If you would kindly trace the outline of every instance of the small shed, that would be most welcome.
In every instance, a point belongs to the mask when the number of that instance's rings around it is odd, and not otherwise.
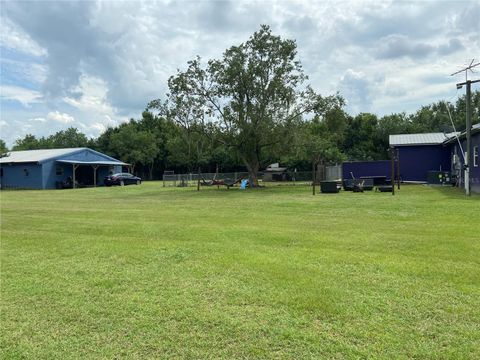
[[[263,172],[263,181],[285,181],[290,180],[288,175],[287,168],[285,167],[280,167],[280,163],[273,163],[268,166]]]
[[[65,149],[44,149],[38,150],[16,151],[8,152],[5,157],[0,158],[0,183],[2,189],[8,188],[29,189],[52,189],[57,188],[68,179],[71,181],[73,187],[80,186],[92,186],[103,185],[103,178],[110,173],[122,172],[122,166],[128,166],[128,164],[120,161],[107,155],[88,148],[67,148]]]

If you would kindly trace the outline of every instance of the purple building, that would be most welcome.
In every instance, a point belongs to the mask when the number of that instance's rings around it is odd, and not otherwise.
[[[342,167],[343,180],[347,179],[371,177],[371,178],[380,177],[382,176],[386,178],[391,179],[391,160],[381,160],[379,161],[361,161],[343,162]],[[395,172],[396,170],[396,164],[395,166]]]
[[[466,133],[464,132],[457,137],[452,138],[445,142],[444,145],[450,151],[451,169],[453,174],[457,175],[459,182],[459,186],[464,187],[465,173],[463,169],[465,164],[465,160],[467,156]],[[473,166],[470,170],[470,179],[471,191],[474,192],[480,193],[480,162],[479,158],[480,140],[480,123],[473,125],[471,132],[471,143],[473,159]]]
[[[403,181],[411,181],[426,182],[430,171],[448,171],[457,176],[459,180],[458,185],[463,187],[465,178],[463,167],[465,163],[466,145],[465,132],[461,133],[452,133],[448,134],[440,133],[410,134],[390,135],[389,140],[390,146],[398,150],[400,163],[400,176]],[[480,124],[475,124],[472,128],[472,141],[473,167],[470,172],[471,184],[471,190],[474,192],[480,192],[480,170],[479,157],[480,135]]]
[[[400,178],[404,181],[426,182],[429,171],[451,171],[450,150],[443,144],[454,136],[455,138],[455,133],[448,134],[440,133],[426,133],[424,134],[408,134],[390,135],[389,140],[390,146],[398,150],[400,165]]]

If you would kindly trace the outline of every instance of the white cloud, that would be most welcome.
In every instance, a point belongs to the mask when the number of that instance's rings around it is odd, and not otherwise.
[[[2,69],[2,74],[7,74],[11,82],[32,84],[37,86],[45,82],[47,78],[48,72],[48,68],[44,64],[30,61],[32,59],[24,60],[12,59],[1,57],[0,60],[0,65]]]
[[[42,99],[42,94],[38,91],[20,87],[12,85],[5,85],[1,84],[0,87],[0,95],[2,99],[9,100],[18,101],[23,105],[27,107],[34,103],[40,103]]]
[[[99,78],[84,74],[79,78],[79,84],[71,88],[69,92],[71,95],[63,98],[64,102],[84,112],[94,112],[98,114],[111,116],[115,113],[115,109],[110,105],[107,99],[108,88],[106,82]]]
[[[8,49],[12,49],[23,53],[39,57],[47,55],[47,50],[41,47],[26,33],[18,26],[7,18],[2,18],[2,23],[0,39],[0,46]]]
[[[86,130],[88,136],[97,136],[108,128],[118,125],[121,122],[113,119],[122,119],[126,120],[129,118],[118,116],[117,109],[111,106],[107,98],[108,90],[106,82],[100,78],[85,74],[80,77],[79,85],[70,89],[71,95],[63,98],[63,102],[71,106],[81,113],[85,119],[80,126]]]
[[[74,117],[66,113],[60,113],[59,111],[55,111],[53,112],[49,112],[47,115],[47,119],[48,119],[61,123],[66,124],[70,124],[74,122],[75,121]]]
[[[43,117],[34,117],[36,118],[31,118],[27,120],[33,122],[38,122],[42,123],[46,122],[46,119]]]
[[[114,126],[131,117],[138,118],[149,101],[164,95],[168,78],[198,54],[205,60],[221,57],[225,49],[246,40],[262,24],[270,24],[274,33],[297,41],[299,57],[313,87],[324,95],[340,91],[349,104],[348,111],[370,111],[382,114],[398,111],[414,111],[423,104],[449,97],[455,92],[454,81],[444,79],[467,59],[480,52],[478,31],[480,4],[477,0],[466,2],[443,1],[439,2],[354,1],[334,2],[291,1],[245,2],[224,1],[180,2],[113,2],[89,1],[52,3],[48,2],[2,2],[2,47],[31,55],[21,59],[9,56],[8,51],[2,54],[2,84],[10,86],[3,97],[31,107],[2,113],[2,118],[32,125],[28,130],[40,134],[57,131],[63,123],[52,121],[47,129],[42,123],[28,120],[37,117],[46,118],[45,114],[56,111],[74,118],[68,125],[77,126],[89,136],[97,136],[109,126]],[[24,131],[23,125],[11,126],[8,135]]]

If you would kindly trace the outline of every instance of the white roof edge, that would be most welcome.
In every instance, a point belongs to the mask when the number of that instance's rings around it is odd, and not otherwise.
[[[81,164],[90,165],[123,165],[127,166],[131,164],[122,162],[118,160],[112,161],[90,161],[70,160],[56,160],[57,162],[71,164],[78,164],[83,165]]]
[[[71,148],[49,149],[28,150],[12,151],[8,152],[7,156],[0,158],[0,163],[42,163],[47,161],[54,160],[60,157],[67,157],[82,151],[87,151],[112,161],[121,162],[121,161],[110,156],[89,148],[85,147],[81,147],[77,148]]]

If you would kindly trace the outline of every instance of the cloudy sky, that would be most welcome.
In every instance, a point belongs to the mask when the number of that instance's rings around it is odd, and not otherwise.
[[[198,54],[204,59],[218,58],[227,47],[245,41],[262,24],[269,24],[276,34],[297,40],[299,57],[313,87],[324,95],[340,92],[347,100],[347,110],[352,114],[368,111],[380,115],[403,111],[414,112],[419,106],[443,99],[454,101],[458,94],[454,84],[463,78],[448,76],[473,58],[480,59],[480,1],[383,1],[379,2],[347,1],[326,2],[310,1],[178,1],[156,2],[119,1],[1,2],[0,56],[1,66],[1,98],[0,137],[10,145],[28,133],[43,137],[73,125],[90,137],[97,136],[108,127],[139,116],[149,101],[164,96],[168,77]]]

